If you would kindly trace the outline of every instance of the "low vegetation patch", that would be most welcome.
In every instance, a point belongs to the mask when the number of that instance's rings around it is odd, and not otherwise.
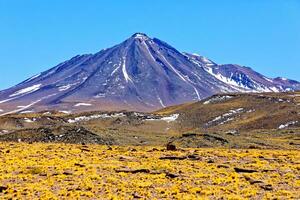
[[[196,148],[167,150],[167,147],[134,147],[97,145],[55,144],[35,143],[31,144],[23,143],[0,143],[0,199],[128,199],[265,199],[300,199],[300,155],[298,150],[261,150],[253,149],[249,150],[227,149]]]

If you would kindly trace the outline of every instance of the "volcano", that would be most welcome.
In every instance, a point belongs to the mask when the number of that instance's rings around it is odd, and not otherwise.
[[[247,67],[232,64],[220,65],[200,55],[180,52],[168,44],[156,38],[151,38],[142,33],[136,33],[122,43],[94,54],[78,55],[46,71],[32,77],[15,86],[0,92],[0,116],[12,113],[25,113],[49,110],[55,110],[63,112],[77,112],[99,110],[106,111],[119,110],[142,111],[147,112],[182,103],[198,101],[218,93],[271,92],[279,92],[299,90],[300,86],[299,82],[283,78],[268,78]]]

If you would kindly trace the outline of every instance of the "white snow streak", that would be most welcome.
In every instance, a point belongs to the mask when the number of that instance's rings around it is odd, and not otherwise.
[[[75,107],[86,106],[91,106],[93,104],[87,103],[76,103],[78,104],[74,105]]]
[[[175,69],[167,60],[161,53],[159,53],[163,59],[175,73],[185,82],[187,82],[187,81],[180,73],[180,72]]]
[[[186,80],[180,72],[173,67],[161,53],[159,53],[163,59],[176,74],[185,82],[190,84],[193,88],[197,96],[198,100],[201,100],[198,90],[196,88],[190,80]]]
[[[197,96],[198,100],[201,100],[201,98],[197,89],[195,89],[197,88],[192,85],[193,88]]]
[[[273,84],[273,80],[270,79],[266,77],[262,77],[269,82],[272,82]]]
[[[19,113],[22,114],[33,113],[35,111],[30,110],[26,110]]]
[[[151,53],[149,48],[145,41],[142,42],[142,43],[145,47],[148,52],[148,53],[154,62],[156,62],[155,58],[153,57],[152,53]]]
[[[240,113],[244,111],[244,108],[240,108],[233,110],[229,110],[229,112],[223,114],[215,118],[207,123],[206,125],[209,125],[216,122],[219,122],[219,125],[221,125],[228,122],[233,120],[232,116]]]
[[[33,102],[29,104],[24,106],[20,106],[19,109],[14,110],[0,115],[1,116],[3,116],[9,114],[20,112],[25,110],[38,103],[43,100],[55,95],[57,94],[55,93],[56,94],[52,94],[42,98],[38,100],[34,101]]]
[[[298,123],[298,121],[291,121],[293,122],[289,122],[285,124],[280,125],[278,128],[279,129],[284,129],[292,125],[296,125],[294,124]]]
[[[173,122],[177,120],[179,116],[179,114],[172,114],[172,115],[159,118],[155,117],[156,118],[148,118],[144,120],[146,121],[166,121],[168,123]]]
[[[19,112],[20,112],[29,108],[42,100],[42,99],[35,101],[25,106],[22,106],[22,108],[8,112],[0,115],[0,116],[4,116],[5,115],[14,113]]]
[[[61,110],[63,111],[58,111],[65,114],[71,114],[73,112],[69,111],[67,111]]]
[[[30,118],[24,118],[24,121],[27,123],[32,123],[36,121],[36,118],[28,119]]]
[[[132,82],[133,84],[133,82],[129,76],[126,70],[126,57],[123,57],[123,61],[122,68],[123,74],[126,81],[128,84],[128,81]]]
[[[66,84],[68,85],[61,86],[57,89],[59,89],[59,91],[64,91],[70,89],[72,86],[72,84]]]
[[[113,118],[123,117],[127,116],[122,113],[115,113],[113,114],[100,114],[88,116],[83,116],[77,117],[73,119],[69,119],[68,122],[70,123],[74,123],[84,121],[89,121],[94,119],[98,119]]]
[[[19,95],[24,94],[28,94],[36,91],[39,90],[42,84],[38,84],[31,86],[20,90],[9,96],[10,97],[18,96]]]
[[[159,101],[161,105],[161,106],[165,108],[166,106],[164,104],[162,100],[158,95],[157,98]]]
[[[204,105],[212,103],[224,101],[230,99],[234,97],[232,96],[226,95],[228,96],[217,96],[209,99],[203,103]]]
[[[113,71],[111,74],[111,76],[115,74],[120,67],[120,63]],[[116,63],[114,66],[117,65]]]
[[[19,98],[17,97],[13,97],[15,98],[11,98],[0,101],[0,105],[2,103],[8,102],[12,100]]]
[[[165,117],[164,117],[160,119],[169,123],[170,122],[176,121],[179,116],[179,114],[175,114]]]

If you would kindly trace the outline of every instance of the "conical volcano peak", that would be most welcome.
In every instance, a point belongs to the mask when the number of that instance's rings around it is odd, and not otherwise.
[[[141,33],[140,32],[136,33],[131,36],[132,38],[145,40],[150,39],[145,33]]]
[[[46,110],[58,110],[66,112],[75,112],[101,110],[110,110],[153,111],[165,107],[192,101],[197,101],[218,93],[251,92],[274,92],[300,90],[300,82],[280,79],[270,79],[248,68],[236,65],[219,65],[207,58],[198,55],[180,52],[170,45],[160,39],[148,37],[145,33],[136,33],[123,42],[105,50],[92,54],[77,56],[54,67],[30,78],[15,86],[0,92],[0,116],[12,113],[26,113]]]

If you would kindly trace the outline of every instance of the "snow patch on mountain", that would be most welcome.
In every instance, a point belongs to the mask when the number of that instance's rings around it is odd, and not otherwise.
[[[180,75],[182,74],[174,68],[176,67],[173,67],[165,57],[159,52],[159,54],[161,57],[173,71],[174,72],[185,82],[187,82],[187,80],[182,76],[184,75]]]
[[[230,78],[226,77],[225,78],[222,74],[218,73],[214,73],[212,68],[210,67],[204,67],[205,70],[210,74],[219,80],[227,84],[238,87],[243,87],[245,89],[249,89],[245,87],[246,86],[240,85],[235,81]]]
[[[87,106],[92,106],[92,104],[88,103],[78,103],[74,105],[74,107]]]
[[[228,112],[216,117],[212,120],[206,123],[206,126],[208,126],[214,123],[218,123],[218,125],[222,125],[230,121],[234,120],[233,116],[243,112],[244,110],[244,108],[236,108],[238,109],[230,110]]]
[[[145,35],[147,34],[137,33],[135,34],[134,35],[135,40],[136,39],[146,40],[149,38]]]
[[[36,91],[39,90],[42,84],[37,84],[32,86],[31,86],[20,90],[10,95],[9,97],[14,97],[16,96],[28,94]]]
[[[158,96],[157,97],[157,98],[162,107],[166,108],[164,107],[166,107],[163,102],[161,98]]]
[[[264,79],[272,83],[273,83],[273,80],[266,77],[263,77]]]
[[[118,70],[118,68],[119,70],[121,66],[120,62],[119,64],[114,64],[113,67],[117,66],[116,67],[112,72],[111,75],[112,77]]]
[[[34,113],[34,111],[32,110],[26,110],[19,113],[22,114]]]
[[[156,62],[156,61],[149,49],[149,48],[145,41],[142,42],[142,43],[145,47],[148,53],[153,61]]]
[[[32,123],[36,121],[36,118],[31,118],[33,119],[28,118],[24,118],[24,122],[28,123]]]
[[[223,96],[216,96],[207,100],[208,101],[203,102],[204,105],[212,103],[221,102],[226,100],[231,99],[234,97],[232,96],[227,95]]]
[[[159,120],[162,120],[168,122],[168,123],[173,122],[177,120],[179,116],[179,114],[174,114],[169,116],[163,117]]]
[[[132,82],[133,84],[133,82],[129,76],[126,69],[126,57],[123,57],[122,71],[125,79],[128,84],[128,81]]]
[[[115,118],[123,117],[127,116],[123,113],[114,113],[112,114],[98,114],[87,116],[83,116],[77,117],[73,119],[69,119],[68,122],[69,123],[75,123],[83,121],[88,121],[96,119]]]
[[[26,110],[31,107],[45,99],[49,98],[58,94],[56,93],[52,94],[51,94],[47,96],[46,96],[34,101],[27,105],[23,106],[19,106],[18,105],[19,109],[14,110],[1,114],[0,116],[4,116],[4,115],[16,113]]]
[[[168,123],[173,122],[177,120],[179,116],[179,114],[173,114],[169,116],[160,117],[156,116],[150,117],[148,115],[147,119],[144,120],[146,121],[164,121]]]
[[[289,122],[285,123],[287,124],[283,124],[278,127],[278,129],[284,129],[288,127],[296,124],[297,123],[299,122],[297,121],[293,121]]]
[[[25,106],[22,106],[21,108],[5,113],[0,115],[1,116],[3,116],[9,114],[20,112],[26,109],[27,109],[41,101],[41,99],[39,100],[37,100]]]
[[[57,89],[61,92],[67,90],[71,88],[73,84],[68,84],[66,85],[61,86]]]
[[[73,112],[65,110],[61,110],[58,112],[65,114],[71,114]]]

